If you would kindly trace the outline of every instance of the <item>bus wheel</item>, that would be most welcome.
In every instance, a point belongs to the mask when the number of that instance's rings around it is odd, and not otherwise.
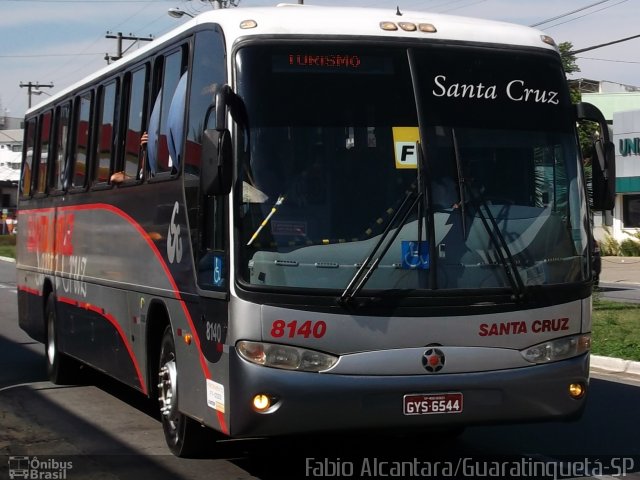
[[[178,387],[178,371],[176,361],[175,346],[171,327],[167,326],[163,335],[161,344],[158,375],[158,396],[162,425],[167,445],[173,454],[179,457],[200,457],[208,451],[215,439],[213,431],[205,427],[179,411]]]
[[[71,384],[76,383],[79,371],[79,364],[73,359],[60,352],[58,345],[58,335],[56,329],[57,323],[57,318],[55,306],[55,300],[53,295],[49,295],[47,301],[45,310],[46,328],[46,339],[45,348],[48,379],[55,384]]]

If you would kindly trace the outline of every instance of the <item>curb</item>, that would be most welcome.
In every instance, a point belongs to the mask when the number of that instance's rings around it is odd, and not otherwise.
[[[626,374],[640,377],[640,362],[596,355],[591,355],[591,359],[590,363],[591,367],[601,370],[607,373],[611,373]]]
[[[11,263],[15,263],[17,261],[13,258],[9,257],[4,257],[0,256],[0,261],[11,262]]]

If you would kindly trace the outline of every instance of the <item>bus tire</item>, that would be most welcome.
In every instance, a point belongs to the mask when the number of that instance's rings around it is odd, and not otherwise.
[[[171,327],[167,326],[162,337],[160,349],[158,375],[158,396],[161,420],[166,442],[171,452],[178,457],[201,457],[209,451],[215,439],[214,432],[179,411],[178,386],[178,372],[174,339]]]
[[[55,384],[60,385],[74,384],[77,380],[79,371],[79,366],[78,362],[61,352],[59,348],[58,335],[57,329],[58,325],[54,296],[52,294],[48,296],[45,308],[46,335],[45,346],[45,355],[47,366],[47,374],[50,381]]]

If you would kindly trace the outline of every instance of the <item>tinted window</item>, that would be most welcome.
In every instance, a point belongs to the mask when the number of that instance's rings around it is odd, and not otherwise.
[[[129,79],[127,127],[125,137],[124,170],[126,179],[138,178],[140,171],[140,141],[143,131],[143,119],[145,108],[145,96],[147,77],[147,67],[144,67],[132,73]]]
[[[198,283],[204,288],[224,288],[224,273],[214,278],[215,268],[215,251],[224,251],[224,220],[223,199],[218,197],[205,197],[200,195],[201,151],[202,135],[205,128],[215,127],[215,114],[210,115],[209,125],[204,125],[207,112],[215,103],[215,95],[218,87],[225,84],[227,76],[225,65],[224,44],[221,35],[214,31],[204,31],[198,33],[195,38],[191,77],[191,87],[188,102],[187,139],[184,160],[184,182],[192,244],[197,270]]]
[[[640,228],[640,195],[623,195],[623,220],[625,228]]]
[[[182,49],[166,56],[163,62],[158,60],[158,65],[162,64],[162,73],[161,86],[155,98],[152,113],[150,118],[149,137],[149,146],[148,144],[150,171],[154,174],[176,171],[177,159],[171,158],[169,145],[170,139],[169,128],[170,124],[169,119],[170,108],[183,70],[183,58]]]
[[[112,169],[112,164],[114,156],[114,144],[115,124],[117,101],[116,103],[117,91],[117,83],[114,81],[102,88],[101,109],[101,116],[98,130],[97,145],[96,171],[94,177],[97,182],[108,182]]]
[[[20,187],[22,196],[29,196],[31,193],[31,183],[33,179],[33,161],[36,136],[36,119],[34,118],[27,121],[25,131],[25,139],[23,151],[23,162]]]
[[[55,190],[62,190],[64,187],[64,174],[65,170],[68,144],[70,113],[70,104],[66,104],[56,109],[55,150],[55,158],[52,164],[51,187]]]
[[[72,186],[77,187],[83,187],[86,183],[87,158],[89,150],[90,136],[90,125],[92,98],[91,93],[86,93],[77,99],[76,104],[75,131],[75,139],[73,177]]]
[[[37,185],[37,193],[45,193],[47,185],[47,174],[48,170],[47,168],[49,156],[52,120],[52,112],[47,112],[41,116],[40,135],[40,148],[39,163]]]

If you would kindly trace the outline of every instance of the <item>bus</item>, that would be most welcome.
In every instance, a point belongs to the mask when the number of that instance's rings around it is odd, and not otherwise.
[[[611,208],[615,173],[609,132],[602,114],[593,105],[572,104],[557,45],[542,32],[516,25],[423,12],[285,5],[275,7],[222,9],[206,12],[27,111],[19,198],[17,268],[19,326],[44,345],[49,377],[53,383],[73,382],[79,365],[88,365],[157,400],[168,447],[177,456],[190,456],[221,438],[254,438],[332,432],[418,432],[430,429],[457,431],[474,424],[576,419],[582,414],[588,390],[592,292],[590,210]],[[575,124],[580,120],[596,121],[602,130],[593,147],[591,180],[587,182]]]

